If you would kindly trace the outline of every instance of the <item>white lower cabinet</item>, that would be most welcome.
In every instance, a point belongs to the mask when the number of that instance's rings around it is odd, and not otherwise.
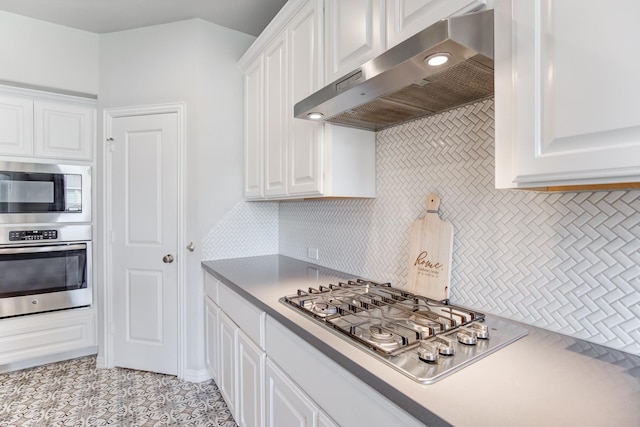
[[[406,426],[415,427],[423,425],[359,379],[310,345],[303,341],[292,332],[225,285],[205,272],[206,352],[207,364],[237,424],[242,427],[328,427],[365,425]],[[342,396],[349,396],[349,402],[345,402]]]
[[[338,427],[338,424],[333,421],[327,414],[322,411],[319,411],[318,418],[317,426],[320,427]]]
[[[4,370],[13,370],[12,365],[16,363],[19,370],[20,364],[24,367],[45,363],[57,360],[63,360],[88,354],[95,354],[97,347],[97,339],[96,312],[94,308],[75,309],[3,319],[0,323],[0,373]],[[50,359],[58,355],[62,355],[57,359]]]
[[[298,386],[272,361],[267,358],[266,369],[266,405],[267,427],[301,427],[305,426],[330,427],[339,427],[336,423],[312,401],[302,389]]]
[[[294,382],[275,365],[271,360],[267,359],[266,372],[266,405],[267,427],[310,427],[314,426],[314,421],[318,415],[318,408]]]
[[[237,382],[238,398],[236,404],[236,421],[241,426],[264,426],[264,378],[266,354],[247,337],[242,331],[238,331],[237,340]]]
[[[292,391],[288,394],[282,394],[290,399],[297,397],[304,401],[303,396],[323,411],[316,414],[318,425],[368,426],[408,426],[415,427],[424,425],[351,373],[301,339],[287,328],[272,318],[267,316],[266,331],[267,372],[275,372],[272,366],[276,365],[280,368],[279,375],[288,379],[281,384],[288,385]],[[269,408],[274,404],[269,402],[271,390],[267,390],[267,412],[269,417]],[[298,426],[308,424],[281,424]],[[341,396],[348,396],[348,401]],[[267,382],[272,381],[268,377]]]
[[[219,369],[219,359],[217,350],[218,346],[218,335],[217,333],[218,327],[219,309],[210,298],[205,298],[205,333],[206,357],[205,362],[207,367],[215,381],[218,381]]]
[[[207,366],[232,414],[238,425],[242,427],[264,427],[264,377],[266,355],[260,343],[264,342],[264,314],[210,275],[205,273],[205,286],[206,350],[205,358]]]
[[[221,311],[219,314],[218,333],[218,340],[220,360],[220,369],[217,383],[219,387],[220,391],[232,414],[236,417],[236,356],[237,328],[233,322]]]

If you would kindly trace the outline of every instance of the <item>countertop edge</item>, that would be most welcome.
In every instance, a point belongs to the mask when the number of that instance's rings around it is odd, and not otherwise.
[[[298,325],[287,318],[217,271],[207,264],[207,261],[201,261],[202,268],[252,304],[265,312],[299,337],[333,361],[345,369],[379,393],[422,423],[431,426],[438,427],[453,426],[451,424],[408,396],[402,391],[384,381],[322,341],[306,331]]]

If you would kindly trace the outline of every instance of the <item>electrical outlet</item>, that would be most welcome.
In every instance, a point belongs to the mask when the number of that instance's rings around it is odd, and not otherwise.
[[[318,248],[307,247],[307,257],[311,259],[318,260],[319,254]]]

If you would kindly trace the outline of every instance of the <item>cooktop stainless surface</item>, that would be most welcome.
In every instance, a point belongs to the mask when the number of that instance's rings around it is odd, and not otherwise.
[[[527,330],[519,325],[471,310],[404,291],[389,284],[356,279],[305,290],[299,289],[296,294],[283,297],[280,301],[300,311],[337,332],[345,338],[414,380],[426,384],[432,383],[527,335]]]

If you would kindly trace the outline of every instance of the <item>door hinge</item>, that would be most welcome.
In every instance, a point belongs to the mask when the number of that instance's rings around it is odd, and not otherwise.
[[[112,137],[110,137],[106,139],[107,145],[108,143],[108,148],[110,152],[114,152],[115,148],[114,138]]]

